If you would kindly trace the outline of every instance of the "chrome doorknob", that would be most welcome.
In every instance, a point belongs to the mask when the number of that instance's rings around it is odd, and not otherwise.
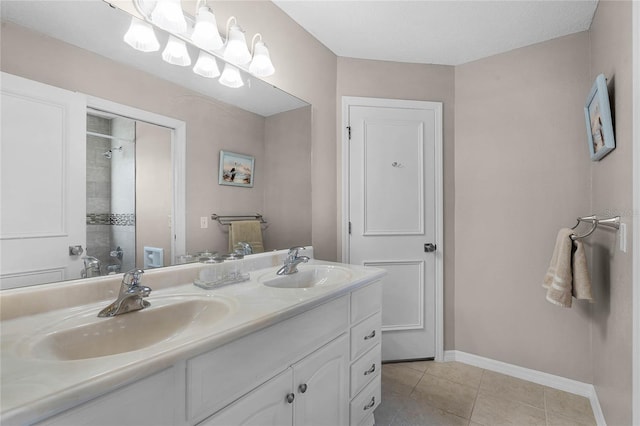
[[[83,247],[80,245],[76,245],[74,246],[69,246],[69,255],[72,256],[76,256],[81,255],[84,251]]]
[[[427,243],[425,244],[424,245],[424,251],[427,252],[435,252],[437,248],[437,247],[435,244],[431,243]]]
[[[295,395],[292,393],[290,393],[286,395],[286,401],[291,404],[294,400],[295,399]]]

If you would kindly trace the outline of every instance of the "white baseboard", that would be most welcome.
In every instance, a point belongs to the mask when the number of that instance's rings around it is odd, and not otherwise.
[[[606,422],[599,402],[595,388],[593,385],[554,375],[487,358],[464,352],[453,350],[445,351],[444,357],[444,361],[456,361],[521,379],[588,398],[591,404],[597,424],[600,426],[606,426]]]

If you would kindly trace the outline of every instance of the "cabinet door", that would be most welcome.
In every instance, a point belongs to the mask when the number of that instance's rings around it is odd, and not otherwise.
[[[199,426],[229,425],[240,426],[292,426],[293,410],[293,403],[291,391],[292,385],[292,370],[290,368],[273,378],[211,417],[202,422]],[[286,398],[290,395],[290,399]]]
[[[333,426],[346,425],[348,421],[349,396],[348,391],[348,341],[345,334],[305,358],[293,366],[294,390],[296,396],[294,406],[294,422],[295,426],[310,425],[329,425]]]

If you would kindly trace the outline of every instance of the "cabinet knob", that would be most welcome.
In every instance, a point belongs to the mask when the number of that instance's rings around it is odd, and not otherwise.
[[[364,337],[364,340],[369,340],[375,337],[376,336],[376,332],[374,329],[370,334]]]
[[[290,393],[286,395],[286,401],[291,404],[294,400],[295,399],[295,395],[292,393]]]
[[[366,405],[365,404],[364,409],[365,411],[372,408],[375,404],[375,397],[372,397],[370,402]]]
[[[364,374],[365,376],[373,373],[376,369],[375,362],[368,370],[364,372]]]
[[[307,384],[300,384],[298,389],[300,393],[305,393],[307,390]]]

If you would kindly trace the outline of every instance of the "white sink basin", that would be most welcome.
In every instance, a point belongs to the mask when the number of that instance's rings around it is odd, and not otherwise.
[[[150,298],[151,306],[145,309],[109,318],[97,318],[97,310],[72,316],[54,325],[32,339],[30,346],[30,353],[39,358],[63,360],[78,360],[118,354],[142,349],[164,341],[168,341],[187,334],[191,335],[202,331],[228,316],[232,309],[231,304],[222,299],[214,298],[177,297]]]
[[[352,276],[351,270],[331,265],[299,265],[297,273],[279,276],[274,273],[264,274],[257,279],[266,286],[278,288],[285,288],[289,289],[296,288],[307,288],[319,286],[326,286],[344,283],[350,280]]]

